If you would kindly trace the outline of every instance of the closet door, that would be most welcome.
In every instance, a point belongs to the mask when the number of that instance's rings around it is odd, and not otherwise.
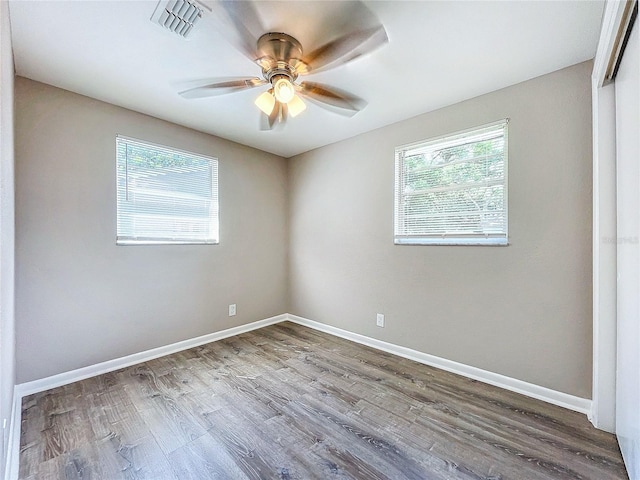
[[[617,227],[617,267],[618,271],[617,300],[617,346],[616,431],[631,480],[640,479],[640,126],[639,122],[640,102],[639,92],[640,80],[638,19],[636,19],[615,80],[616,107]]]

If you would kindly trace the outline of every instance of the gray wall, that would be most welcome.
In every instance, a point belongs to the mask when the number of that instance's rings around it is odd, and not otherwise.
[[[8,2],[0,2],[0,205],[0,422],[6,420],[9,427],[15,381],[14,269],[14,144],[13,140],[14,124],[13,94],[14,88],[14,70],[9,18]],[[2,476],[5,465],[9,428],[5,428],[0,439],[0,476]]]
[[[18,382],[29,381],[287,312],[287,163],[282,158],[20,77],[16,79],[16,301]],[[219,170],[221,242],[217,246],[115,246],[116,209],[115,154],[116,133],[219,158]],[[237,303],[238,315],[228,318],[229,303]]]
[[[590,63],[584,63],[292,158],[287,160],[23,78],[16,80],[17,256],[16,286],[18,382],[24,382],[275,315],[286,311],[362,334],[586,398],[591,396],[591,166]],[[507,247],[394,246],[393,241],[393,147],[494,121],[509,116],[509,223],[511,244]],[[215,246],[115,246],[115,137],[117,133],[220,158],[221,245]],[[375,313],[386,314],[386,328],[375,328]],[[227,304],[238,303],[238,316],[227,317]]]
[[[591,302],[591,62],[587,62],[294,157],[289,160],[290,256],[290,312],[317,321],[581,397],[591,398],[592,307]],[[509,116],[509,247],[394,246],[393,241],[394,147],[488,123]],[[376,312],[386,314],[386,328],[375,327]]]

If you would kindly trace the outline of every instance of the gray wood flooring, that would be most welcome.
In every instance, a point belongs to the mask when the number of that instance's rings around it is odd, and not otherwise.
[[[592,427],[584,415],[387,354],[290,323],[283,323],[23,398],[20,461],[20,479],[336,479],[587,479],[602,480],[627,478],[615,438]]]

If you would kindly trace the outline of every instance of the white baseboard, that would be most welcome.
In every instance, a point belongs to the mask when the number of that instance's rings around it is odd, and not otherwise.
[[[215,341],[230,337],[278,323],[287,319],[286,313],[276,316],[194,338],[122,357],[40,379],[16,385],[16,389],[21,397],[40,392],[99,375],[164,356]]]
[[[5,471],[4,478],[7,480],[17,480],[19,472],[19,458],[20,442],[21,420],[21,401],[22,399],[14,385],[12,409],[9,419],[10,419],[8,443],[6,452]]]
[[[287,319],[292,322],[343,338],[361,344],[390,353],[427,365],[431,366],[518,393],[588,415],[591,413],[591,400],[582,398],[506,376],[411,349],[386,342],[321,323],[291,314],[287,314]]]
[[[291,314],[282,314],[273,317],[153,349],[37,380],[16,385],[15,392],[18,398],[50,389],[123,368],[225,338],[261,328],[287,320],[305,326],[428,365],[538,399],[591,416],[591,400],[582,398],[506,376],[425,353],[355,333]]]

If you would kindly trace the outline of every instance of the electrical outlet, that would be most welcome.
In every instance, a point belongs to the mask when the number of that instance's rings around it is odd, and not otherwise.
[[[377,314],[376,319],[376,325],[379,327],[384,327],[384,314]]]
[[[235,316],[236,314],[236,304],[233,304],[229,305],[229,316]]]

